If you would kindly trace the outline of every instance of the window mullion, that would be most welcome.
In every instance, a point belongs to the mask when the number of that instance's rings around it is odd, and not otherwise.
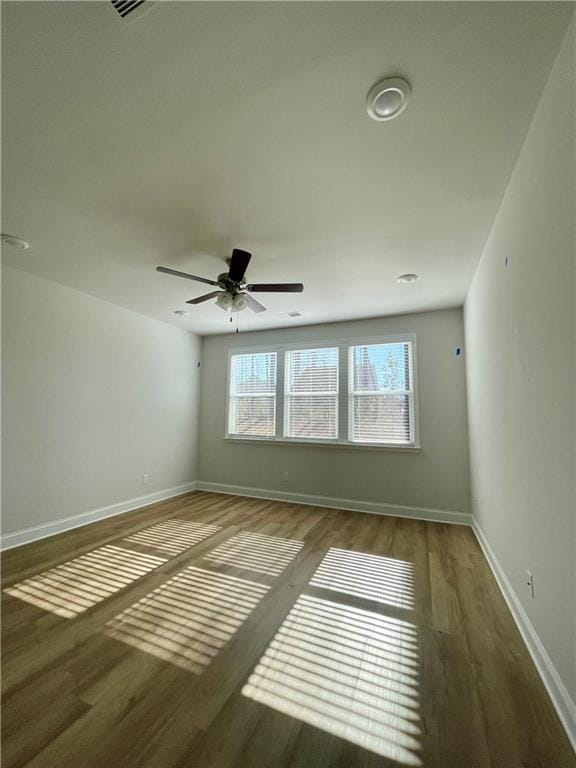
[[[410,440],[414,445],[417,441],[416,426],[414,415],[414,395],[412,390],[408,393],[409,411]]]
[[[275,438],[278,439],[284,437],[285,409],[285,399],[287,403],[285,395],[285,372],[286,352],[278,352],[276,364],[276,392],[275,415]]]
[[[345,344],[338,347],[339,353],[338,390],[338,423],[337,440],[340,444],[349,441],[348,428],[348,349]]]

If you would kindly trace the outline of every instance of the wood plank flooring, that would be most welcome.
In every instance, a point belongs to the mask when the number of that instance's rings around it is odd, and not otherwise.
[[[6,552],[3,557],[3,670],[2,765],[6,768],[404,768],[576,768],[576,758],[470,528],[198,492],[193,493]]]

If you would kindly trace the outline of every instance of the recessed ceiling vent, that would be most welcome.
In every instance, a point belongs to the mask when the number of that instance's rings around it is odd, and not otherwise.
[[[112,5],[114,8],[122,18],[133,17],[139,15],[150,6],[156,3],[147,0],[110,0]]]

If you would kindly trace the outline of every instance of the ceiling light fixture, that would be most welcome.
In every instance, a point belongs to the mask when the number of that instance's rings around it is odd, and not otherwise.
[[[414,283],[418,279],[418,275],[413,273],[407,273],[402,275],[397,278],[397,282],[401,284],[407,284]]]
[[[247,307],[248,303],[245,297],[241,294],[237,294],[233,300],[232,306],[232,310],[238,312],[243,310]]]
[[[229,293],[223,293],[218,297],[216,301],[216,305],[223,310],[228,311],[232,308],[233,298]]]
[[[2,243],[11,247],[24,250],[30,247],[28,242],[20,238],[4,233],[3,232],[0,236]]]
[[[229,293],[222,293],[216,301],[216,305],[220,308],[226,311],[238,312],[244,310],[248,305],[246,298],[241,294],[232,295]]]
[[[393,119],[403,112],[407,105],[411,92],[411,87],[408,81],[402,78],[396,77],[390,77],[380,81],[373,86],[368,94],[366,102],[366,107],[368,115],[374,120],[379,121],[387,121]]]
[[[175,314],[182,317],[187,317],[191,316],[191,313],[183,310],[175,310],[174,313]]]

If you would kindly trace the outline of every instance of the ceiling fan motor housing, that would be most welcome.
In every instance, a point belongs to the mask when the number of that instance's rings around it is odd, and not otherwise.
[[[225,272],[218,275],[217,280],[219,287],[226,291],[234,294],[244,290],[246,286],[246,282],[235,282],[229,278],[229,273]]]

